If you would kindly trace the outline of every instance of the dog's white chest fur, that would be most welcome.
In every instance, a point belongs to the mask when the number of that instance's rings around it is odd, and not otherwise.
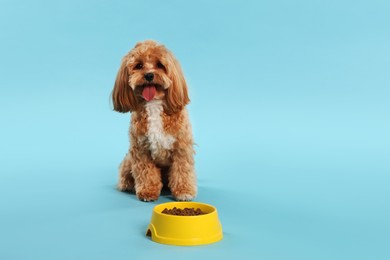
[[[167,150],[171,150],[175,141],[176,141],[174,137],[164,132],[163,124],[161,116],[163,109],[163,105],[161,100],[154,100],[146,103],[145,107],[147,115],[148,115],[147,119],[148,125],[147,136],[146,136],[149,143],[149,148],[151,152],[152,159],[159,159],[159,157],[167,155]]]

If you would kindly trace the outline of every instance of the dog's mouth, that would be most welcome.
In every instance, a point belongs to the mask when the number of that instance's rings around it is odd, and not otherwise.
[[[154,99],[158,90],[163,88],[164,87],[158,84],[150,83],[145,83],[147,84],[140,85],[139,88],[142,89],[141,95],[146,101],[150,101]]]

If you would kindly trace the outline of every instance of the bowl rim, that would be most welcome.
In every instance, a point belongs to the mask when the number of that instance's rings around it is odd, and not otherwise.
[[[174,202],[169,202],[163,203],[156,205],[153,209],[153,213],[163,217],[171,217],[180,218],[185,217],[186,219],[189,218],[199,218],[209,216],[209,215],[217,212],[217,211],[216,207],[206,203],[190,201],[178,201]],[[196,205],[200,205],[208,208],[211,209],[209,213],[208,211],[206,214],[191,216],[187,216],[173,215],[162,213],[163,212],[156,210],[159,208],[169,208],[169,207],[164,206],[166,205],[168,206],[170,203],[172,206],[171,208],[175,207],[179,207],[178,206],[174,206],[172,205],[179,204],[194,204],[194,207],[196,207]],[[185,208],[186,206],[182,207],[180,208]]]

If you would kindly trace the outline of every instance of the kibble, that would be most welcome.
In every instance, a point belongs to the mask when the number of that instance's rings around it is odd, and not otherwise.
[[[165,208],[162,212],[164,214],[180,216],[195,216],[207,214],[204,212],[199,208],[195,209],[196,208],[184,208],[184,209],[173,207],[175,208],[169,209]]]

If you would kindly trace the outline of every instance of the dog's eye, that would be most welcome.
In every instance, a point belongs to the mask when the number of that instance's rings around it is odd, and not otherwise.
[[[139,70],[143,68],[143,64],[141,63],[139,63],[135,65],[137,66],[133,67],[137,70]]]
[[[160,62],[158,62],[157,65],[158,68],[161,69],[165,69],[165,66]]]

